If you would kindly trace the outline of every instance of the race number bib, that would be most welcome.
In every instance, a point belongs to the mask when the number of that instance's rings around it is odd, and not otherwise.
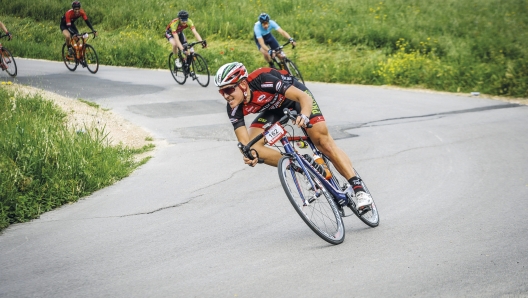
[[[265,135],[268,145],[272,145],[283,137],[286,133],[286,132],[283,127],[279,123],[275,123],[274,125],[270,127],[271,128],[264,132],[264,137]]]

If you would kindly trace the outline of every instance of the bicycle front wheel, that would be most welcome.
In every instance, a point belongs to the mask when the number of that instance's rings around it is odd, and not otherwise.
[[[11,54],[9,50],[3,47],[2,48],[2,54],[1,52],[2,58],[2,66],[6,69],[4,69],[11,77],[15,77],[17,74],[17,68],[16,63],[14,58]]]
[[[85,46],[84,61],[86,68],[87,66],[88,71],[94,74],[98,71],[99,66],[98,55],[92,45],[86,44]]]
[[[210,73],[207,64],[205,60],[202,56],[198,54],[194,54],[193,60],[191,64],[191,75],[193,75],[201,86],[206,87],[208,86],[210,79]]]
[[[373,198],[373,202],[369,209],[366,209],[362,211],[358,211],[356,208],[357,199],[354,194],[352,196],[353,190],[348,197],[351,202],[348,206],[358,218],[366,224],[371,227],[377,227],[379,224],[379,214]],[[349,185],[348,181],[339,173],[329,158],[323,155],[323,159],[332,174],[332,178],[340,188],[343,192],[347,189]],[[356,176],[361,179],[361,183],[366,192],[372,196],[363,180],[361,178],[356,170],[354,169]]]
[[[290,74],[291,75],[296,78],[301,82],[304,84],[305,84],[304,80],[300,72],[294,62],[286,58],[284,62],[286,68]]]
[[[65,66],[71,71],[75,71],[78,65],[78,62],[76,58],[72,56],[68,55],[68,48],[66,44],[63,44],[62,51],[62,56]]]
[[[295,170],[296,166],[291,166],[297,163],[287,156],[283,156],[278,163],[278,170],[281,183],[288,198],[298,214],[309,227],[320,237],[324,240],[332,244],[339,244],[344,241],[345,231],[342,219],[337,206],[331,195],[322,185],[317,178],[309,173],[300,173]],[[312,188],[306,175],[311,175],[312,179],[321,187],[318,198]]]
[[[174,52],[169,55],[168,63],[169,65],[169,69],[173,77],[178,84],[184,84],[186,81],[187,77],[184,72],[183,66],[183,62],[179,57],[175,57]]]

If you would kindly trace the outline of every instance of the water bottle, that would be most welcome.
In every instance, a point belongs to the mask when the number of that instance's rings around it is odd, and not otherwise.
[[[326,164],[323,159],[319,156],[318,155],[314,155],[314,159],[316,163],[322,166],[325,172],[325,174],[322,174],[327,180],[331,178],[332,177],[331,173],[328,168]]]
[[[300,140],[295,144],[301,149],[303,149],[308,147],[308,145],[305,141],[301,140]]]
[[[322,176],[326,176],[326,174],[325,170],[322,165],[317,163],[310,155],[306,154],[304,154],[303,157],[319,172]]]

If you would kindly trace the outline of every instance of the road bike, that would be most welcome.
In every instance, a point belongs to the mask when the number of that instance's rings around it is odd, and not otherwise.
[[[289,59],[284,52],[283,49],[286,45],[290,44],[290,41],[278,48],[272,50],[272,60],[275,66],[275,68],[288,71],[290,75],[296,78],[304,84],[304,80],[300,72],[294,62]],[[292,49],[295,48],[292,44]]]
[[[93,34],[95,40],[95,31],[91,31],[93,32],[88,32],[76,34],[73,34],[70,40],[71,46],[74,52],[69,54],[68,47],[64,42],[62,49],[62,56],[65,66],[71,71],[75,71],[79,65],[88,69],[88,71],[94,74],[98,71],[99,63],[98,56],[93,46],[87,43],[88,37],[89,39],[89,34]]]
[[[196,80],[201,86],[206,87],[208,86],[210,79],[210,72],[204,58],[200,55],[194,52],[193,46],[200,43],[204,46],[206,42],[205,40],[191,43],[187,46],[190,52],[187,58],[179,48],[178,51],[177,57],[171,52],[168,59],[169,68],[173,77],[177,83],[184,84],[189,76],[192,80]]]
[[[377,227],[379,223],[379,215],[374,200],[371,205],[359,210],[356,207],[357,200],[351,186],[345,178],[339,174],[331,160],[317,149],[308,136],[305,128],[301,128],[302,135],[296,136],[285,128],[290,126],[290,131],[295,131],[292,125],[286,125],[290,119],[294,121],[297,117],[297,112],[284,109],[285,115],[278,121],[272,124],[270,123],[264,126],[264,132],[253,139],[246,146],[238,142],[238,147],[245,156],[250,159],[259,158],[259,164],[264,161],[258,157],[258,152],[250,147],[263,138],[269,146],[275,145],[283,155],[277,165],[279,177],[283,188],[292,205],[303,220],[319,237],[332,244],[339,244],[344,241],[345,231],[342,218],[354,214],[369,227]],[[321,164],[315,163],[309,155],[301,155],[295,147],[295,143],[300,148],[305,148],[315,155],[322,157],[325,167],[317,167]],[[370,194],[368,188],[355,169],[355,173],[360,180],[365,191]],[[280,141],[282,147],[274,144]],[[311,127],[311,123],[307,127]]]
[[[10,51],[6,48],[0,43],[0,52],[1,56],[0,67],[2,71],[6,71],[11,77],[15,77],[17,74],[17,66],[15,60]],[[0,39],[9,36],[6,34],[4,35],[0,35]]]

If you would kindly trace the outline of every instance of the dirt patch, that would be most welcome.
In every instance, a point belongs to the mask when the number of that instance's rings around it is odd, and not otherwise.
[[[90,129],[96,128],[100,130],[104,130],[108,135],[108,140],[111,145],[116,145],[120,144],[130,148],[141,148],[146,145],[151,144],[158,145],[164,142],[155,141],[149,132],[143,128],[133,124],[110,110],[104,109],[99,107],[94,103],[86,102],[61,96],[55,93],[23,85],[14,84],[12,85],[5,85],[5,87],[21,95],[40,95],[43,99],[52,101],[66,113],[68,126],[80,132]],[[153,156],[153,150],[136,157],[140,159],[147,156]]]

